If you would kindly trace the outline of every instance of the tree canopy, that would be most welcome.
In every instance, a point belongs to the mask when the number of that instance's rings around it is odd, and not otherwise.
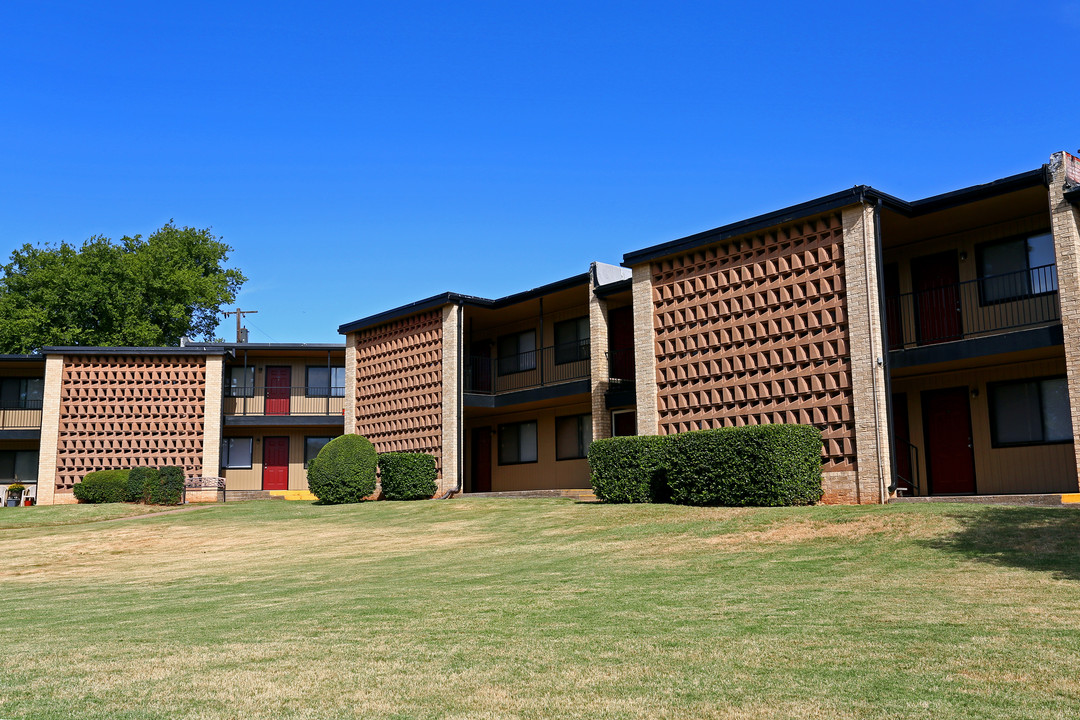
[[[224,267],[232,248],[205,228],[177,227],[172,221],[148,236],[123,237],[117,244],[102,235],[89,238],[78,248],[65,242],[38,246],[27,244],[13,252],[0,277],[0,353],[26,353],[45,346],[73,345],[96,346],[169,346],[178,344],[182,336],[211,341],[219,320],[219,307],[235,302],[236,293],[247,278],[237,269]]]

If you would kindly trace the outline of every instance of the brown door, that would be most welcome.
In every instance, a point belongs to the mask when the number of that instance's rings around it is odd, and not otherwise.
[[[914,495],[914,484],[912,476],[912,460],[909,430],[909,418],[907,402],[907,397],[905,393],[892,394],[893,435],[895,439],[894,450],[896,465],[897,483],[898,487],[904,490],[906,495]]]
[[[472,492],[491,492],[491,477],[492,431],[491,427],[486,426],[473,429],[471,435],[471,451],[472,465],[471,482]]]
[[[958,262],[955,250],[941,253],[912,260],[912,277],[915,310],[917,317],[918,342],[923,345],[961,339],[962,333]]]
[[[632,308],[628,306],[611,310],[608,315],[609,325],[609,366],[610,377],[614,379],[629,380],[635,380],[635,368]]]
[[[265,415],[290,415],[290,398],[291,368],[287,366],[268,366],[266,370],[266,384]]]
[[[262,484],[263,490],[288,490],[289,463],[289,437],[268,437],[263,439],[263,473]]]
[[[966,386],[925,392],[921,394],[922,400],[928,488],[930,494],[975,494],[976,486],[969,401],[969,390]]]

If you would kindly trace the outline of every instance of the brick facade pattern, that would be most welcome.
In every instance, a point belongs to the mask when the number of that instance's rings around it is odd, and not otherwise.
[[[442,474],[443,367],[443,313],[438,309],[356,332],[355,344],[355,432],[369,439],[378,452],[425,452],[434,456]]]
[[[818,426],[824,435],[824,470],[833,472],[855,469],[854,424],[846,310],[842,221],[839,213],[831,213],[655,263],[651,265],[659,435],[700,429],[773,423],[800,423]]]
[[[63,367],[56,452],[56,490],[68,490],[88,472],[102,469],[173,465],[182,467],[188,477],[202,473],[206,375],[205,358],[198,356],[95,356],[66,356]]]

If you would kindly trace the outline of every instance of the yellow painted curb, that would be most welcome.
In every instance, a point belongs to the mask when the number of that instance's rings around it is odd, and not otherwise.
[[[1069,493],[1061,495],[1061,502],[1064,504],[1069,504],[1080,503],[1080,493]]]
[[[274,490],[269,492],[272,497],[282,497],[288,501],[314,501],[318,498],[309,491],[285,490]]]

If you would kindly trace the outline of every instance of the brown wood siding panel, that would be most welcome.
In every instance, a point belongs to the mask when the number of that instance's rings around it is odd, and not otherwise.
[[[144,466],[181,466],[189,477],[200,473],[202,464],[206,372],[205,358],[194,356],[70,356],[65,360],[61,390],[56,479],[56,489],[68,490],[87,473],[95,470]]]
[[[378,452],[424,452],[434,456],[441,472],[442,454],[442,310],[438,309],[373,328],[358,331],[356,341],[356,432],[371,440]]]
[[[925,490],[925,447],[921,395],[921,391],[961,386],[977,391],[977,395],[970,398],[973,449],[975,460],[977,494],[1078,492],[1077,473],[1073,443],[1004,448],[993,448],[991,442],[987,383],[999,381],[1062,375],[1066,373],[1065,358],[1061,357],[1015,363],[1005,362],[999,366],[974,368],[914,377],[895,378],[892,383],[893,393],[906,393],[911,440],[919,449],[919,473]]]
[[[811,424],[822,429],[824,441],[824,471],[850,470],[855,467],[854,425],[846,314],[842,222],[840,214],[828,214],[652,264],[659,423],[660,434],[720,427],[780,423]]]

